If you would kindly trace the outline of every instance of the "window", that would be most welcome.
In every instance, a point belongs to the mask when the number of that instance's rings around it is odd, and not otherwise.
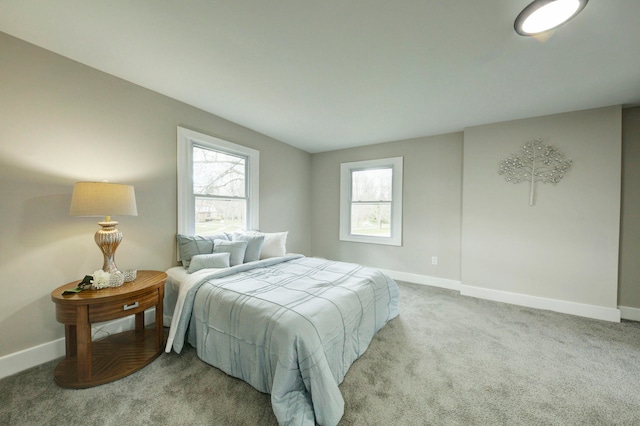
[[[376,160],[345,163],[341,164],[340,212],[340,240],[402,246],[402,191],[403,157]]]
[[[258,229],[258,199],[259,151],[180,127],[178,127],[178,233],[189,235],[204,235],[248,229]]]

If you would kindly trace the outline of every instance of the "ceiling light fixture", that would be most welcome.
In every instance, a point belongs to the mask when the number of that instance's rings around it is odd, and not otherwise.
[[[530,36],[539,34],[555,28],[563,24],[571,19],[579,13],[587,4],[589,0],[535,0],[526,7],[517,17],[514,24],[515,31],[519,34],[525,36]]]

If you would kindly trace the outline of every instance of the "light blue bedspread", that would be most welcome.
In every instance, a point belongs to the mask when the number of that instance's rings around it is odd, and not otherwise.
[[[336,425],[344,413],[344,402],[338,387],[353,362],[364,353],[376,332],[398,314],[398,288],[395,282],[377,270],[354,264],[297,256],[290,256],[267,262],[261,261],[233,273],[217,272],[188,289],[178,323],[187,323],[191,317],[190,343],[194,345],[200,358],[230,375],[240,378],[262,392],[270,393],[273,410],[281,425]],[[173,347],[179,352],[186,329],[174,335]]]

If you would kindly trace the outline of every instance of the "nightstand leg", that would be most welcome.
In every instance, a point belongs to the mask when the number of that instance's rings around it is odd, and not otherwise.
[[[91,326],[89,322],[88,309],[88,305],[86,305],[77,307],[77,366],[78,382],[87,382],[91,380],[92,371],[92,353],[91,348],[92,344],[91,335]]]
[[[140,331],[144,330],[145,325],[144,324],[144,312],[145,311],[135,314],[135,329],[136,331]]]
[[[156,325],[155,323],[156,331],[156,350],[160,350],[164,343],[163,315],[163,309],[164,287],[162,286],[157,290],[159,291],[158,302],[156,306],[155,317]]]
[[[65,324],[65,342],[66,358],[70,358],[77,355],[77,333],[75,325]]]

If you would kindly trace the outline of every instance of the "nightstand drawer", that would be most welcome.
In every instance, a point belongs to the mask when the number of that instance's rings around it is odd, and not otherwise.
[[[114,301],[91,305],[89,307],[89,323],[107,321],[135,314],[158,304],[158,290],[153,291],[133,297],[122,299],[114,303]]]

